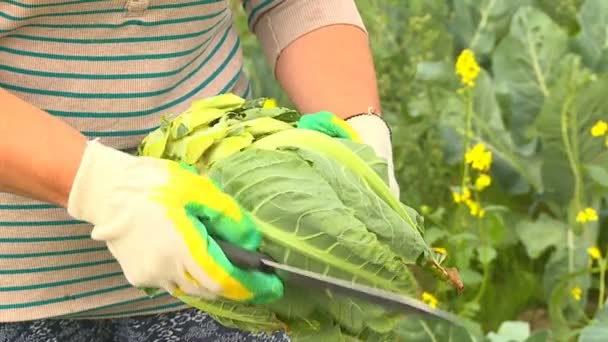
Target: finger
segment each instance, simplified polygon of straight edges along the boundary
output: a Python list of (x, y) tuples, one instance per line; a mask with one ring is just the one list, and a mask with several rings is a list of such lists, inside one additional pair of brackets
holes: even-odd
[(217, 243), (213, 239), (209, 239), (208, 253), (221, 271), (216, 274), (211, 274), (223, 287), (221, 296), (232, 300), (259, 303), (266, 303), (271, 302), (281, 297), (283, 293), (283, 285), (280, 279), (275, 275), (268, 274), (258, 271), (244, 270), (237, 267), (231, 263)]
[(321, 112), (307, 114), (303, 115), (297, 123), (297, 128), (313, 130), (327, 135), (331, 137), (349, 139), (359, 142), (360, 139), (356, 133), (348, 123), (331, 112), (325, 111), (319, 111)]
[(176, 283), (171, 281), (165, 281), (160, 284), (160, 287), (170, 294), (172, 295), (176, 292), (177, 288), (178, 288)]
[(284, 285), (280, 278), (274, 274), (269, 274), (259, 271), (255, 271), (243, 270), (235, 267), (232, 271), (232, 276), (237, 280), (245, 287), (251, 291), (251, 297), (246, 301), (256, 304), (266, 304), (271, 303), (281, 298), (284, 293)]
[(196, 283), (198, 287), (204, 288), (206, 292), (207, 291), (215, 294), (219, 294), (222, 292), (223, 288), (220, 283), (215, 280), (198, 264), (194, 258), (186, 258), (186, 262), (184, 276), (191, 283)]
[(205, 299), (210, 300), (216, 299), (218, 296), (210, 291), (210, 289), (206, 288), (204, 284), (200, 284), (188, 271), (184, 270), (183, 272), (180, 272), (180, 276), (177, 282), (180, 290), (189, 296), (197, 297)]
[(222, 192), (218, 189), (207, 192), (208, 197), (206, 201), (214, 205), (197, 204), (191, 203), (186, 206), (187, 214), (197, 230), (200, 234), (206, 236), (210, 234), (249, 250), (256, 250), (261, 242), (261, 237), (254, 222), (247, 212), (243, 211), (241, 207), (228, 195)]

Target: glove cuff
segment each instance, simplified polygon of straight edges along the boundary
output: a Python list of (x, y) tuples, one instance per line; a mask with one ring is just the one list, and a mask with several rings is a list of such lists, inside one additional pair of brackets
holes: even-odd
[(68, 201), (67, 210), (69, 215), (77, 219), (81, 219), (94, 224), (99, 224), (101, 219), (113, 216), (108, 206), (104, 204), (113, 194), (116, 189), (115, 184), (119, 183), (120, 179), (124, 177), (124, 170), (130, 166), (134, 161), (135, 157), (123, 152), (104, 145), (96, 140), (88, 141), (71, 189)]
[(388, 124), (378, 115), (370, 113), (362, 113), (350, 117), (345, 120), (357, 133), (364, 143), (372, 147), (378, 156), (386, 160), (388, 168), (388, 172), (389, 186), (394, 194), (398, 197), (400, 191), (394, 175), (394, 168), (392, 148), (391, 137), (392, 139), (392, 133)]
[(358, 114), (345, 120), (357, 133), (364, 143), (371, 146), (379, 157), (386, 159), (388, 163), (392, 163), (392, 153), (391, 132), (390, 128), (384, 120), (378, 115), (364, 113), (366, 114)]

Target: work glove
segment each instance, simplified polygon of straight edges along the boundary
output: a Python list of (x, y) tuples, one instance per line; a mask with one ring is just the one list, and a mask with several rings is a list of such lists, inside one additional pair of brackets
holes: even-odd
[(297, 128), (315, 130), (333, 137), (348, 139), (368, 145), (372, 148), (379, 157), (386, 160), (388, 168), (388, 184), (391, 191), (399, 200), (400, 197), (400, 189), (394, 174), (394, 165), (392, 153), (391, 133), (388, 125), (380, 116), (370, 113), (364, 113), (352, 116), (344, 120), (332, 113), (327, 111), (320, 111), (320, 112), (303, 115), (296, 124)]
[(254, 303), (270, 303), (283, 296), (283, 284), (277, 276), (260, 272), (241, 270), (231, 264), (212, 236), (213, 235), (249, 250), (256, 250), (261, 241), (254, 222), (230, 196), (220, 190), (211, 179), (198, 175), (195, 169), (169, 160), (147, 157), (136, 157), (106, 146), (96, 141), (89, 141), (75, 178), (68, 202), (68, 213), (75, 218), (93, 223), (92, 238), (106, 243), (109, 250), (118, 261), (129, 283), (139, 288), (162, 288), (174, 295), (187, 295), (210, 299), (221, 297), (233, 300)]

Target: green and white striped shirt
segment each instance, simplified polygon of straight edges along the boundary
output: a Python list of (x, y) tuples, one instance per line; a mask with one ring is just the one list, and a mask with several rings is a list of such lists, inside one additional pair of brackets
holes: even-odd
[[(90, 138), (100, 138), (102, 142), (119, 149), (133, 149), (148, 132), (156, 128), (163, 114), (177, 114), (184, 110), (192, 99), (227, 92), (250, 96), (249, 80), (244, 72), (239, 40), (228, 0), (1, 0), (0, 5), (0, 87), (64, 120)], [(113, 317), (160, 312), (179, 309), (183, 306), (165, 293), (150, 299), (128, 284), (118, 264), (102, 242), (90, 239), (91, 224), (72, 219), (65, 209), (8, 193), (0, 193), (0, 323), (55, 317)], [(249, 26), (257, 36), (272, 68), (283, 48), (302, 34), (328, 24), (343, 23), (364, 27), (354, 2), (350, 0), (242, 0)]]

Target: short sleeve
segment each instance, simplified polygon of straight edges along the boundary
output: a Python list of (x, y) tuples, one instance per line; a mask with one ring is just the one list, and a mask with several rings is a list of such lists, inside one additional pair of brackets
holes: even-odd
[(366, 33), (366, 29), (354, 0), (241, 0), (247, 16), (248, 27), (257, 37), (273, 71), (275, 70), (276, 62), (282, 51), (293, 41), (305, 34), (328, 25), (343, 24), (356, 26)]

